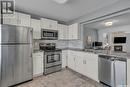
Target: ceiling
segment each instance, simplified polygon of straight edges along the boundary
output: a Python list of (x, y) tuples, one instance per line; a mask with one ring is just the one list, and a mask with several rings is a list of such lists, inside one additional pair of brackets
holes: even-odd
[(37, 15), (41, 17), (45, 17), (58, 20), (61, 21), (68, 22), (73, 20), (77, 18), (85, 15), (92, 12), (104, 7), (108, 6), (120, 0), (67, 0), (69, 1), (65, 4), (58, 4), (53, 1), (54, 0), (15, 0), (16, 4), (16, 10), (26, 12), (32, 14)]
[[(85, 24), (84, 26), (87, 30), (88, 28), (91, 29), (104, 29), (112, 27), (116, 27), (126, 25), (130, 25), (130, 13), (126, 13), (122, 15), (120, 15), (106, 19), (95, 22), (89, 24)], [(113, 25), (111, 26), (105, 26), (106, 21), (107, 22), (113, 22)]]

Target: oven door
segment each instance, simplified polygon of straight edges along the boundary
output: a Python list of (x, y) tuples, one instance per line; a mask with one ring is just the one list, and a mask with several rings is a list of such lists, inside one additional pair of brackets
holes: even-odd
[(59, 52), (45, 52), (45, 68), (48, 68), (53, 67), (59, 65), (61, 65), (61, 53)]
[(42, 33), (41, 37), (42, 35), (41, 39), (52, 40), (57, 40), (58, 38), (58, 31), (54, 30), (48, 30), (42, 29), (42, 31), (41, 35)]

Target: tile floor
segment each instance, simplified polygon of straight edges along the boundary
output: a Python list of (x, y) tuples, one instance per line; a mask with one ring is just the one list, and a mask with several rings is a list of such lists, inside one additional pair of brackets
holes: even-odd
[(104, 87), (104, 86), (90, 79), (85, 77), (85, 78), (77, 73), (73, 72), (72, 70), (66, 69), (64, 70), (63, 70), (59, 72), (54, 73), (46, 76), (42, 76), (35, 78), (33, 78), (35, 79), (31, 81), (17, 86), (15, 87)]

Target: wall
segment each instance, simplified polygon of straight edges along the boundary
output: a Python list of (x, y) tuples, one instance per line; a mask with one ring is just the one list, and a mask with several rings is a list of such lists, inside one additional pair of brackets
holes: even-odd
[(91, 38), (91, 42), (98, 41), (98, 31), (96, 29), (92, 29), (84, 27), (83, 38), (84, 47), (88, 47), (87, 48), (91, 46), (87, 46), (90, 44), (87, 44), (87, 37), (90, 36)]
[[(98, 30), (99, 38), (98, 36), (99, 40), (100, 41), (104, 41), (103, 38), (103, 34), (106, 33), (108, 34), (108, 41), (111, 46), (112, 46), (112, 50), (114, 50), (114, 45), (112, 39), (112, 35), (111, 37), (113, 31), (114, 32), (121, 32), (130, 33), (130, 25), (125, 25), (123, 26), (115, 27), (109, 28)], [(122, 45), (123, 47), (123, 51), (126, 52), (127, 50), (126, 44), (119, 44), (117, 45)]]
[(72, 41), (68, 41), (68, 47), (71, 48), (77, 48), (82, 49), (83, 47), (83, 42), (80, 40), (70, 40)]
[(99, 41), (103, 41), (103, 33), (109, 33), (109, 34), (113, 32), (123, 31), (126, 32), (130, 33), (130, 25), (125, 25), (123, 26), (115, 27), (109, 28), (98, 30), (99, 38), (98, 36), (99, 40)]
[(115, 13), (113, 12), (122, 11), (120, 10), (128, 8), (130, 11), (130, 0), (119, 0), (119, 1), (109, 6), (103, 8), (95, 11), (91, 13), (85, 15), (74, 20), (68, 22), (67, 24), (77, 23), (75, 22), (80, 23), (81, 23), (86, 21), (100, 17), (105, 15), (108, 16), (108, 14)]
[(34, 45), (34, 50), (38, 50), (39, 48), (39, 43), (56, 43), (56, 47), (59, 48), (77, 48), (82, 49), (83, 47), (83, 45), (81, 44), (83, 44), (81, 40), (74, 40), (66, 41), (60, 40), (62, 41), (58, 40), (34, 40), (34, 44), (33, 47)]
[(67, 48), (68, 46), (68, 41), (64, 41), (52, 40), (34, 40), (33, 43), (34, 41), (33, 48), (34, 46), (34, 50), (39, 50), (39, 43), (56, 43), (56, 47), (59, 48)]
[[(72, 44), (69, 44), (69, 47), (75, 48), (79, 47), (77, 48), (84, 48), (85, 44), (84, 37), (84, 33), (83, 35), (84, 29), (83, 24), (89, 21), (94, 21), (98, 19), (99, 18), (100, 19), (101, 18), (105, 18), (106, 19), (109, 15), (109, 17), (112, 16), (122, 14), (126, 12), (129, 12), (130, 10), (130, 0), (119, 0), (118, 2), (111, 5), (103, 8), (91, 13), (85, 15), (74, 20), (67, 22), (67, 24), (80, 23), (81, 24), (80, 28), (81, 32), (81, 36), (80, 40), (76, 41), (68, 41)], [(117, 12), (118, 11), (120, 12)], [(75, 47), (76, 46), (78, 47)]]

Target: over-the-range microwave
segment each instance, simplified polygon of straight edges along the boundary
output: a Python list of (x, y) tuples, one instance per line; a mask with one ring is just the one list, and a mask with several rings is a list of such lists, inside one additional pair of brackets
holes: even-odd
[(57, 40), (58, 38), (58, 31), (57, 30), (53, 30), (41, 29), (41, 39), (48, 40)]

